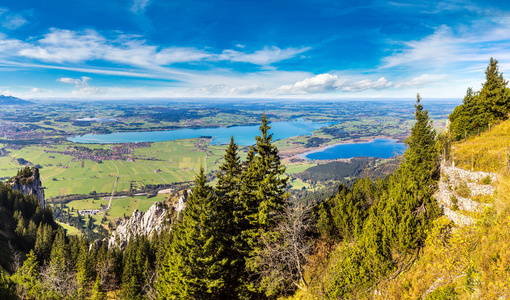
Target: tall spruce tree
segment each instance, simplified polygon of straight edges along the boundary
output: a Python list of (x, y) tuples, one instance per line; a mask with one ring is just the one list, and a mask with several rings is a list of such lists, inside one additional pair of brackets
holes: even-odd
[(254, 150), (256, 154), (252, 162), (247, 171), (253, 173), (255, 181), (255, 194), (257, 208), (257, 214), (252, 216), (261, 228), (269, 229), (276, 224), (275, 217), (281, 212), (283, 212), (288, 195), (285, 191), (287, 184), (289, 178), (284, 175), (285, 168), (278, 153), (278, 149), (273, 143), (273, 134), (268, 134), (271, 128), (268, 124), (267, 116), (263, 115), (261, 119), (262, 123), (260, 127), (261, 135), (256, 137), (256, 145)]
[(263, 247), (261, 238), (263, 235), (276, 237), (273, 230), (280, 219), (288, 202), (288, 195), (285, 191), (288, 179), (284, 174), (285, 168), (281, 161), (278, 151), (272, 140), (273, 135), (269, 133), (270, 127), (266, 115), (262, 115), (260, 128), (261, 135), (256, 137), (256, 145), (249, 150), (246, 163), (241, 176), (242, 184), (239, 198), (245, 209), (245, 222), (241, 236), (244, 243), (247, 270), (252, 273), (250, 277), (245, 277), (243, 288), (251, 293), (244, 293), (241, 297), (248, 298), (260, 297), (264, 292), (263, 287), (259, 286), (256, 274), (260, 272), (256, 257)]
[(404, 154), (404, 161), (400, 168), (402, 170), (409, 170), (407, 175), (411, 175), (412, 183), (420, 186), (426, 189), (417, 188), (416, 190), (422, 190), (426, 193), (429, 193), (429, 187), (431, 183), (438, 180), (439, 173), (438, 164), (438, 147), (436, 139), (436, 132), (426, 110), (423, 109), (420, 95), (418, 94), (414, 113), (416, 122), (411, 130), (411, 135), (404, 141), (408, 147)]
[(385, 224), (385, 231), (386, 245), (390, 246), (392, 252), (404, 255), (420, 247), (424, 241), (426, 230), (431, 222), (440, 212), (436, 201), (432, 196), (437, 187), (437, 182), (439, 178), (439, 151), (436, 139), (436, 133), (427, 112), (421, 104), (421, 98), (418, 93), (417, 98), (415, 116), (416, 121), (411, 130), (411, 134), (405, 141), (408, 147), (404, 155), (404, 160), (391, 178), (389, 187), (380, 204), (379, 210), (382, 214)]
[[(352, 242), (343, 244), (340, 248), (342, 255), (333, 267), (334, 273), (331, 281), (327, 283), (326, 292), (329, 298), (355, 299), (367, 297), (377, 283), (391, 273), (399, 273), (413, 261), (423, 243), (432, 220), (438, 216), (440, 212), (438, 205), (432, 195), (436, 187), (438, 176), (438, 148), (436, 144), (435, 132), (427, 112), (421, 104), (421, 97), (417, 95), (415, 116), (416, 122), (412, 128), (410, 137), (405, 140), (408, 147), (400, 166), (389, 179), (388, 183), (378, 182), (376, 189), (370, 183), (357, 192), (355, 186), (363, 182), (356, 183), (353, 191), (346, 191), (342, 198), (346, 204), (336, 212), (332, 209), (333, 219), (339, 218), (341, 226), (355, 228), (363, 222), (363, 229)], [(363, 219), (363, 208), (371, 205), (367, 219)], [(358, 212), (353, 214), (348, 211)], [(357, 201), (345, 201), (350, 199)]]
[(217, 202), (217, 210), (219, 219), (218, 230), (224, 233), (220, 237), (225, 247), (225, 254), (229, 262), (225, 265), (224, 284), (226, 293), (230, 292), (229, 298), (236, 298), (243, 280), (245, 268), (246, 245), (242, 236), (242, 231), (247, 228), (245, 217), (245, 207), (239, 197), (241, 186), (242, 165), (238, 153), (238, 147), (234, 142), (233, 136), (231, 138), (230, 143), (225, 151), (223, 164), (218, 168), (220, 169), (216, 176), (217, 178), (217, 183), (214, 190), (216, 194)]
[(172, 229), (172, 242), (167, 252), (157, 284), (159, 294), (162, 299), (227, 299), (225, 288), (225, 270), (228, 260), (225, 254), (225, 247), (222, 243), (222, 232), (218, 231), (219, 217), (216, 200), (212, 188), (206, 185), (206, 177), (202, 166), (195, 180), (196, 185), (188, 199), (186, 207), (182, 213), (182, 220), (178, 221)]
[(13, 277), (14, 280), (17, 284), (18, 295), (24, 299), (37, 299), (40, 294), (41, 287), (40, 278), (40, 274), (39, 265), (35, 253), (32, 249), (28, 255), (22, 266), (18, 269)]
[(503, 78), (503, 74), (499, 72), (498, 61), (491, 57), (489, 64), (485, 72), (486, 80), (480, 92), (480, 101), (483, 105), (484, 111), (487, 116), (486, 122), (493, 122), (496, 120), (506, 119), (508, 116), (510, 105), (510, 94), (507, 90), (508, 81)]
[(221, 224), (230, 236), (235, 236), (237, 228), (235, 225), (237, 223), (236, 218), (238, 219), (244, 208), (240, 207), (238, 197), (240, 189), (240, 177), (242, 168), (238, 152), (238, 147), (234, 142), (233, 136), (231, 138), (230, 143), (225, 152), (224, 157), (224, 163), (219, 167), (219, 171), (216, 175), (217, 179), (217, 183), (214, 189), (217, 199), (217, 206), (218, 214), (222, 215), (221, 220), (223, 224)]
[(96, 277), (96, 278), (92, 291), (92, 300), (102, 300), (106, 299), (106, 296), (102, 286), (99, 274)]

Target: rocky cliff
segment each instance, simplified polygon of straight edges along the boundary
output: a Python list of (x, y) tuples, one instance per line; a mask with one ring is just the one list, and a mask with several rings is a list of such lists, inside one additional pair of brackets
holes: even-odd
[(110, 236), (102, 242), (107, 242), (108, 248), (115, 247), (125, 248), (130, 239), (139, 236), (144, 235), (150, 237), (156, 232), (163, 230), (170, 222), (170, 216), (169, 212), (161, 202), (156, 202), (145, 212), (141, 212), (137, 210), (134, 211), (131, 217), (122, 220), (116, 229)]
[(40, 179), (39, 169), (34, 167), (26, 167), (18, 172), (18, 174), (8, 180), (8, 184), (15, 190), (19, 190), (25, 195), (34, 195), (38, 199), (43, 209), (45, 207), (45, 203), (44, 188)]
[(131, 216), (122, 220), (110, 236), (101, 241), (102, 240), (96, 240), (95, 247), (98, 248), (104, 243), (106, 243), (107, 247), (119, 247), (123, 250), (130, 240), (132, 238), (143, 235), (150, 237), (155, 233), (164, 230), (170, 230), (170, 225), (173, 218), (174, 218), (185, 208), (188, 196), (192, 192), (189, 190), (183, 190), (177, 194), (178, 198), (174, 204), (167, 206), (160, 202), (154, 203), (146, 212), (142, 212), (135, 210)]

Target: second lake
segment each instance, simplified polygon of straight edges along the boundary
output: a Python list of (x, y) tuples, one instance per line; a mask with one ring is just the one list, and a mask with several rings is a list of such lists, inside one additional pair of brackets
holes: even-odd
[(359, 143), (350, 143), (334, 145), (323, 149), (315, 150), (301, 154), (300, 157), (310, 160), (329, 160), (347, 158), (362, 156), (368, 157), (389, 158), (398, 155), (403, 154), (406, 148), (405, 143), (398, 143), (397, 141), (389, 139), (375, 139), (371, 142)]

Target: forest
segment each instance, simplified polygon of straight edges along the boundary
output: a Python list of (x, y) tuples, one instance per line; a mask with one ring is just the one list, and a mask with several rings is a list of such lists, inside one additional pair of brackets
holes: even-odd
[[(418, 93), (415, 105), (414, 122), (409, 136), (404, 141), (408, 147), (393, 174), (373, 180), (369, 178), (359, 179), (350, 185), (339, 184), (333, 196), (323, 201), (306, 206), (291, 200), (286, 190), (288, 179), (272, 135), (266, 114), (261, 117), (260, 134), (244, 159), (240, 157), (238, 147), (233, 138), (224, 153), (224, 158), (213, 184), (208, 182), (204, 168), (200, 169), (185, 208), (181, 213), (173, 212), (166, 229), (150, 237), (139, 236), (130, 240), (125, 249), (114, 247), (69, 235), (54, 222), (51, 208), (42, 209), (37, 199), (12, 189), (9, 185), (0, 183), (0, 222), (1, 254), (0, 299), (276, 299), (304, 295), (321, 299), (364, 299), (377, 295), (378, 287), (408, 271), (419, 261), (430, 234), (436, 230), (436, 222), (443, 212), (433, 195), (440, 180), (440, 154), (455, 140), (484, 127), (507, 119), (510, 105), (507, 83), (499, 72), (496, 60), (491, 59), (482, 91), (474, 93), (470, 88), (463, 103), (450, 115), (451, 137), (444, 133), (438, 135)], [(330, 173), (331, 165), (321, 169)], [(16, 176), (23, 178), (24, 170)], [(425, 299), (457, 299), (453, 298), (429, 298)]]

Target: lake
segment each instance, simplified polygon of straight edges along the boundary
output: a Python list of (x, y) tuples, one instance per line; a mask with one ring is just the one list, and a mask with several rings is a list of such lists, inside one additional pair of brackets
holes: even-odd
[[(203, 136), (212, 137), (212, 144), (229, 144), (232, 134), (237, 145), (247, 146), (255, 144), (255, 136), (260, 135), (259, 125), (251, 125), (249, 126), (240, 126), (212, 128), (186, 129), (180, 129), (161, 131), (128, 132), (105, 134), (87, 134), (68, 138), (68, 140), (77, 143), (122, 143), (145, 142), (158, 142), (202, 137)], [(315, 122), (299, 119), (294, 121), (276, 122), (270, 123), (271, 128), (270, 133), (274, 133), (273, 140), (283, 139), (303, 135), (311, 135), (312, 131), (334, 124), (333, 122)]]
[(404, 143), (398, 143), (397, 141), (389, 139), (375, 139), (371, 142), (339, 144), (322, 149), (310, 151), (299, 155), (300, 158), (311, 160), (328, 160), (364, 156), (368, 157), (389, 158), (403, 153), (406, 148)]

